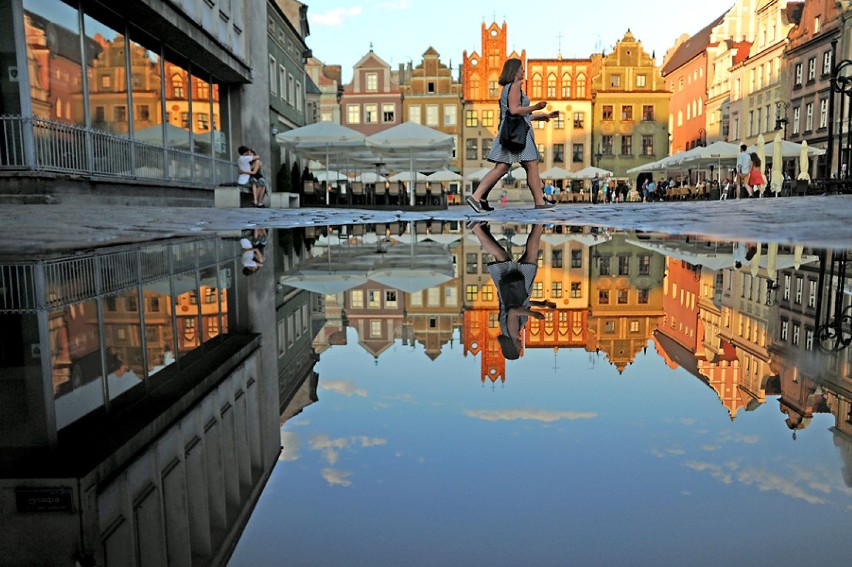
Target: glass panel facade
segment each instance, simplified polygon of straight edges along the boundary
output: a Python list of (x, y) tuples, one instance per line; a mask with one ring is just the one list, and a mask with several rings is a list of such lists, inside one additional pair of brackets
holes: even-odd
[(147, 368), (147, 375), (152, 376), (174, 362), (176, 350), (174, 336), (174, 313), (172, 306), (169, 278), (165, 278), (143, 285), (144, 315), (144, 326)]
[(126, 135), (130, 130), (130, 121), (126, 58), (127, 41), (124, 35), (88, 16), (84, 16), (84, 27), (87, 39), (86, 46), (88, 67), (89, 99), (92, 127), (107, 132)]
[(27, 48), (28, 70), (30, 85), (30, 98), (33, 115), (85, 126), (84, 104), (82, 99), (83, 85), (83, 72), (79, 24), (77, 10), (59, 0), (25, 0), (23, 4), (24, 12), (24, 25)]

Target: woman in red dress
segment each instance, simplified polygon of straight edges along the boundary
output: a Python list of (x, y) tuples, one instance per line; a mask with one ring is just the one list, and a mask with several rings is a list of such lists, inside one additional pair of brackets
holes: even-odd
[(756, 152), (752, 152), (750, 155), (751, 161), (751, 167), (749, 175), (749, 184), (753, 190), (753, 195), (756, 195), (762, 198), (766, 183), (762, 171), (762, 163)]

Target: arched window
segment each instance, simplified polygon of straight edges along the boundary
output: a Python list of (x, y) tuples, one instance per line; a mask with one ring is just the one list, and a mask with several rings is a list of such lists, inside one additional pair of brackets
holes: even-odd
[(576, 98), (586, 98), (586, 76), (582, 73), (578, 75), (576, 89)]
[(185, 98), (185, 91), (183, 77), (177, 73), (172, 76), (172, 91), (175, 98), (181, 99)]
[(542, 78), (540, 74), (534, 74), (532, 81), (532, 91), (531, 96), (538, 99), (542, 98)]
[(555, 74), (552, 73), (548, 75), (547, 82), (547, 92), (546, 96), (548, 99), (552, 99), (556, 97), (557, 91), (557, 79)]
[(561, 98), (566, 99), (571, 98), (572, 80), (570, 73), (566, 73), (562, 75), (562, 82), (561, 89), (562, 91)]

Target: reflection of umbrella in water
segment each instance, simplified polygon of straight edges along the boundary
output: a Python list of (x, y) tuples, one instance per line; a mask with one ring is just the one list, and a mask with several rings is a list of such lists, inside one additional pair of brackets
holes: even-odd
[(780, 131), (777, 132), (773, 141), (773, 156), (771, 174), (771, 190), (776, 196), (781, 192), (783, 183), (782, 163), (783, 159), (782, 154), (782, 147), (781, 145), (782, 139)]
[(281, 284), (325, 295), (332, 295), (350, 289), (367, 282), (366, 276), (362, 274), (352, 274), (323, 271), (318, 271), (314, 272), (302, 272), (290, 275), (282, 276), (279, 280)]
[(452, 279), (453, 275), (436, 269), (422, 268), (392, 267), (371, 271), (368, 275), (370, 280), (404, 292), (411, 293), (434, 287)]

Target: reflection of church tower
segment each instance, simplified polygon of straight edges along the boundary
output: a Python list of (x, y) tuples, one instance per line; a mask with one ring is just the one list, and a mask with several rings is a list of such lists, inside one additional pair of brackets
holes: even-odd
[(500, 329), (496, 319), (497, 309), (467, 309), (464, 313), (464, 354), (481, 355), (481, 379), (484, 383), (487, 379), (493, 382), (500, 381), (505, 382), (506, 376), (505, 372), (506, 362), (496, 337), (500, 334)]

